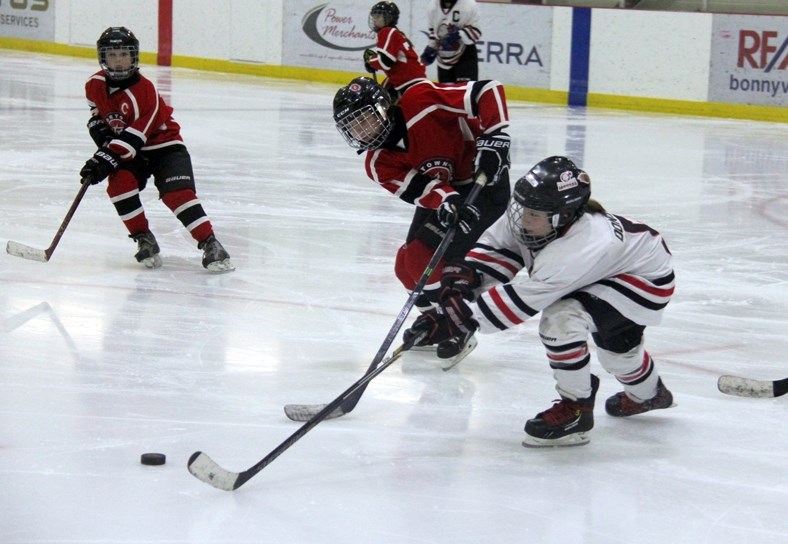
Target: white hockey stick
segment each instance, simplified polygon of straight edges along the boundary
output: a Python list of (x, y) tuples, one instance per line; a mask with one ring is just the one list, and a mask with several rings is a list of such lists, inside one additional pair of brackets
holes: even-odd
[(788, 378), (773, 380), (759, 380), (728, 375), (723, 375), (718, 380), (718, 389), (723, 393), (736, 396), (754, 398), (770, 398), (782, 396), (788, 393)]

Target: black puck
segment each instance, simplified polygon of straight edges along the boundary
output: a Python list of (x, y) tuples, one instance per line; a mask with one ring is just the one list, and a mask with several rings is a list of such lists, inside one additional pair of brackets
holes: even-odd
[(159, 453), (145, 453), (141, 455), (140, 461), (142, 465), (161, 465), (165, 464), (166, 460), (166, 455)]

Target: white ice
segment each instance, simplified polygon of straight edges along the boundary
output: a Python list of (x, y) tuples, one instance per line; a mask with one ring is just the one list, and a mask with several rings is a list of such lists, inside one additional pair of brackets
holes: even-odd
[[(236, 492), (218, 491), (188, 474), (185, 461), (202, 449), (227, 469), (239, 471), (254, 465), (300, 427), (283, 415), (283, 404), (329, 402), (362, 376), (408, 297), (393, 275), (394, 255), (407, 230), (412, 209), (366, 179), (362, 161), (334, 130), (330, 105), (337, 86), (143, 66), (174, 108), (194, 163), (199, 195), (238, 271), (214, 276), (201, 268), (198, 248), (149, 186), (142, 196), (162, 252), (164, 268), (147, 271), (133, 260), (134, 248), (101, 186), (91, 187), (48, 264), (0, 255), (0, 542), (7, 543), (494, 543), (788, 543), (788, 397), (764, 400), (727, 397), (715, 390), (719, 374), (773, 379), (786, 377), (788, 294), (788, 127), (784, 124), (510, 103), (514, 180), (546, 155), (569, 154), (592, 174), (594, 196), (612, 211), (644, 221), (664, 234), (674, 254), (678, 289), (661, 326), (647, 329), (647, 343), (678, 407), (625, 420), (609, 418), (601, 405), (620, 386), (593, 361), (602, 381), (590, 445), (559, 450), (523, 449), (523, 422), (549, 406), (558, 395), (532, 320), (516, 330), (481, 338), (479, 348), (455, 369), (444, 373), (428, 355), (409, 354), (374, 380), (353, 414), (317, 426)], [(0, 56), (0, 238), (46, 249), (78, 189), (78, 170), (94, 150), (85, 128), (84, 82), (97, 67), (94, 61), (5, 51)], [(154, 468), (138, 463), (142, 452), (165, 452), (168, 464)]]

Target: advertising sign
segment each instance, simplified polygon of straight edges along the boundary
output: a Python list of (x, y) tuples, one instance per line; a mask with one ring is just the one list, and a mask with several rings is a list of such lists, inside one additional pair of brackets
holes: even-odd
[(713, 20), (712, 53), (709, 86), (709, 101), (717, 102), (772, 106), (788, 106), (788, 17), (728, 15), (715, 15)]
[[(362, 2), (350, 0), (335, 0), (328, 2), (317, 0), (290, 0), (284, 6), (283, 65), (364, 73), (362, 57), (364, 49), (375, 46), (375, 34), (368, 27), (369, 9), (374, 2)], [(552, 29), (552, 8), (547, 7), (483, 3), (479, 5), (482, 38), (478, 45), (480, 79), (496, 79), (508, 85), (537, 88), (549, 88)], [(417, 2), (412, 9), (411, 2), (397, 2), (401, 12), (397, 26), (410, 38), (419, 53), (427, 44), (427, 2)], [(434, 65), (428, 71), (428, 76), (436, 77)]]
[(0, 36), (22, 39), (53, 42), (55, 36), (54, 9), (53, 0), (0, 0)]

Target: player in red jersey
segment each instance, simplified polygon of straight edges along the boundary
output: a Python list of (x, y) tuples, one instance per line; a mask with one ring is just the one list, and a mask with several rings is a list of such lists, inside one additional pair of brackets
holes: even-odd
[[(510, 195), (508, 171), (509, 161), (508, 111), (503, 86), (495, 80), (441, 85), (424, 79), (408, 87), (395, 105), (382, 87), (368, 78), (360, 76), (338, 91), (334, 99), (334, 119), (338, 129), (350, 146), (366, 151), (366, 172), (371, 179), (402, 200), (417, 207), (405, 243), (396, 254), (395, 273), (407, 290), (413, 289), (449, 226), (457, 224), (459, 228), (444, 257), (445, 262), (463, 258), (484, 230), (491, 225), (504, 213)], [(470, 335), (449, 339), (438, 346), (438, 357), (452, 360), (475, 345)], [(440, 286), (441, 262), (415, 305), (422, 311), (437, 303)], [(472, 189), (475, 171), (486, 174), (488, 182), (472, 207), (463, 203)]]
[(369, 17), (369, 26), (376, 34), (376, 48), (364, 51), (364, 62), (366, 70), (374, 75), (379, 70), (387, 76), (382, 85), (394, 99), (401, 94), (407, 87), (418, 81), (427, 79), (425, 69), (412, 43), (403, 32), (397, 28), (399, 9), (393, 2), (384, 1), (374, 4), (371, 9)]
[(98, 61), (102, 69), (90, 77), (86, 84), (86, 97), (92, 114), (87, 127), (98, 149), (81, 170), (82, 182), (98, 183), (108, 177), (107, 192), (117, 212), (138, 247), (135, 259), (148, 268), (158, 268), (162, 264), (159, 247), (150, 229), (139, 195), (152, 174), (161, 199), (190, 233), (203, 253), (202, 264), (208, 271), (219, 272), (234, 270), (229, 255), (215, 236), (210, 221), (197, 197), (191, 160), (180, 134), (180, 127), (172, 116), (172, 109), (159, 94), (152, 82), (139, 73), (139, 41), (126, 27), (111, 27), (104, 31), (97, 42)]

